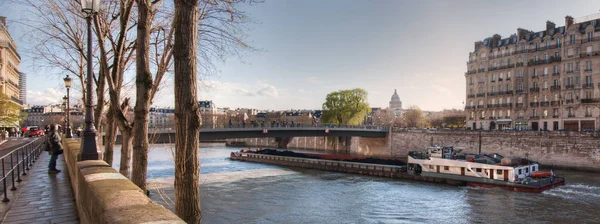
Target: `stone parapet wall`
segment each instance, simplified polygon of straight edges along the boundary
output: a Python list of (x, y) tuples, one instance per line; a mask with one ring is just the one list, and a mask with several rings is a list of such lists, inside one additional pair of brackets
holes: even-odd
[(394, 131), (391, 138), (392, 151), (393, 155), (399, 157), (407, 156), (408, 151), (417, 150), (423, 150), (430, 145), (453, 146), (462, 148), (469, 153), (478, 153), (481, 146), (481, 153), (498, 153), (504, 156), (517, 156), (531, 159), (547, 166), (554, 166), (581, 170), (594, 171), (600, 171), (600, 136), (592, 134), (576, 133), (544, 132), (524, 131), (496, 132), (484, 131), (480, 132), (476, 131), (405, 131)]
[(100, 160), (82, 161), (78, 161), (78, 155), (80, 148), (80, 144), (79, 139), (63, 139), (64, 155), (75, 197), (77, 208), (81, 223), (107, 223), (116, 224), (121, 223), (125, 224), (134, 223), (186, 223), (166, 208), (153, 202), (145, 195), (143, 191), (124, 176), (114, 169), (109, 166), (106, 162)]

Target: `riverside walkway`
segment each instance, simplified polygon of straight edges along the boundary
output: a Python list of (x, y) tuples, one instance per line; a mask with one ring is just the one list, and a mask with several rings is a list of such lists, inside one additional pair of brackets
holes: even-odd
[(2, 222), (7, 224), (26, 223), (79, 223), (76, 207), (66, 165), (64, 161), (63, 155), (60, 155), (57, 164), (57, 168), (63, 171), (56, 174), (49, 174), (47, 166), (49, 162), (50, 157), (47, 152), (42, 152), (39, 157), (30, 169), (25, 181), (21, 183), (16, 194), (10, 198), (10, 206)]

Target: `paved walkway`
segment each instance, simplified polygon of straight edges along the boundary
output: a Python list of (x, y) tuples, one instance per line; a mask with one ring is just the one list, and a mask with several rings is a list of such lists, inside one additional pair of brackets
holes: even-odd
[(57, 163), (57, 168), (63, 171), (57, 174), (48, 174), (47, 167), (50, 157), (47, 152), (42, 152), (41, 156), (35, 163), (27, 176), (27, 180), (24, 186), (20, 187), (20, 192), (17, 197), (10, 198), (13, 202), (2, 223), (10, 224), (23, 223), (79, 223), (76, 207), (66, 165), (63, 156), (59, 156)]

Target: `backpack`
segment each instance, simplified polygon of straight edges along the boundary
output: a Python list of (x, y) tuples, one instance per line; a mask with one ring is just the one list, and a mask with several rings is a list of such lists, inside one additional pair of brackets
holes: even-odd
[(43, 151), (50, 151), (51, 148), (51, 144), (49, 142), (49, 138), (50, 137), (46, 136), (43, 143), (42, 142), (42, 147)]

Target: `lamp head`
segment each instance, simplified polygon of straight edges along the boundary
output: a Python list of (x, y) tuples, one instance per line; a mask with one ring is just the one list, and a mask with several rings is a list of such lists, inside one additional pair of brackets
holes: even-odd
[(66, 88), (70, 88), (72, 83), (72, 80), (69, 76), (68, 74), (63, 80), (64, 80), (65, 86)]

